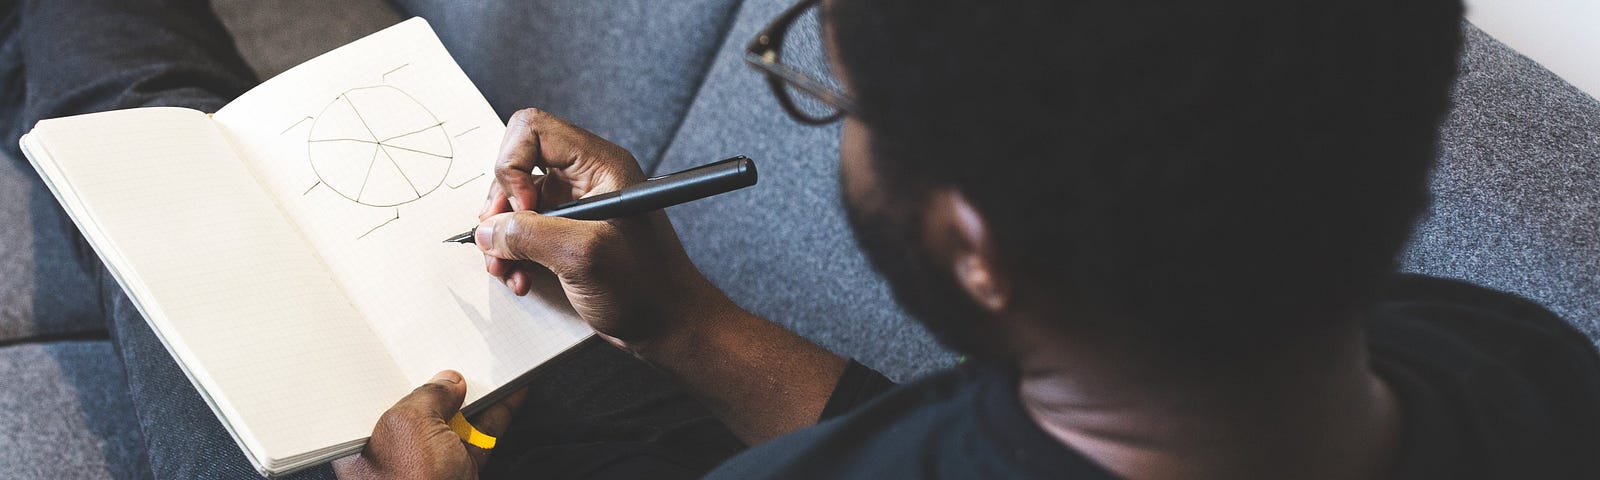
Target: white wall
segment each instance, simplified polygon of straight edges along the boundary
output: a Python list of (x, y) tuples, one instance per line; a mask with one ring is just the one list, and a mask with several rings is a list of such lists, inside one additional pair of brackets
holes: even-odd
[(1594, 97), (1600, 98), (1600, 0), (1466, 0), (1469, 21), (1505, 44), (1538, 62), (1570, 83)]

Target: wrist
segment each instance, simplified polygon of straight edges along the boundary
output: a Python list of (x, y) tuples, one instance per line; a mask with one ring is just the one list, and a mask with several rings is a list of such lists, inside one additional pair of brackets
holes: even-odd
[(626, 351), (646, 362), (668, 370), (703, 357), (723, 343), (722, 338), (733, 332), (739, 332), (741, 322), (747, 322), (753, 315), (741, 308), (708, 281), (701, 278), (702, 287), (694, 289), (694, 294), (683, 296), (681, 307), (668, 312), (663, 312), (659, 330), (648, 338), (629, 341), (613, 341)]

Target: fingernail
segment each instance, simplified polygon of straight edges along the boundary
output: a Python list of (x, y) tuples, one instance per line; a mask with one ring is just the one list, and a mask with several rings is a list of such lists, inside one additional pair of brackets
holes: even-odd
[(453, 384), (459, 384), (462, 380), (460, 374), (454, 371), (446, 370), (438, 373), (431, 378), (429, 382), (432, 383), (443, 383), (445, 382)]
[(523, 210), (522, 206), (517, 197), (513, 196), (509, 196), (508, 199), (510, 205), (514, 211), (519, 211)]
[(495, 225), (493, 219), (482, 222), (476, 229), (474, 235), (474, 241), (479, 248), (487, 252), (492, 246)]

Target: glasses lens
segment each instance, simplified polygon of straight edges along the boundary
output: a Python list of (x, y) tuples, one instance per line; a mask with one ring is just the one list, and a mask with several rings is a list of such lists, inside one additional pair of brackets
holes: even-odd
[(785, 35), (781, 48), (781, 67), (791, 73), (790, 78), (785, 81), (785, 91), (802, 113), (813, 118), (828, 117), (839, 110), (818, 98), (830, 92), (842, 92), (842, 85), (831, 72), (821, 39), (821, 29), (819, 8), (811, 8), (795, 21)]

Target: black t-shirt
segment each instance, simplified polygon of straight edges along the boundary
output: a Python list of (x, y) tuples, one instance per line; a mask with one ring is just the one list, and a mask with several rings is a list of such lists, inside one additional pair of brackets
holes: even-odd
[[(1374, 368), (1393, 387), (1403, 406), (1405, 429), (1402, 451), (1394, 472), (1395, 478), (1600, 478), (1600, 359), (1592, 342), (1556, 316), (1527, 300), (1458, 282), (1418, 276), (1401, 276), (1386, 290), (1367, 329)], [(853, 363), (844, 375), (819, 425), (776, 439), (738, 455), (711, 473), (708, 478), (1052, 478), (1095, 479), (1115, 477), (1077, 452), (1054, 440), (1027, 417), (1017, 396), (1015, 372), (999, 365), (968, 365), (901, 387), (891, 389), (887, 379)]]

